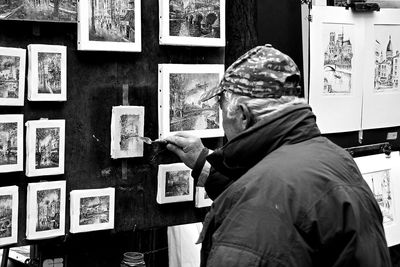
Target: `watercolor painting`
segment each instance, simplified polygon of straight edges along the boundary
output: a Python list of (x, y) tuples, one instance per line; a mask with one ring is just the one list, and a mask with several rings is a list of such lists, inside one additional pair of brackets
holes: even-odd
[(104, 223), (108, 223), (110, 218), (109, 219), (110, 205), (110, 196), (98, 196), (94, 197), (88, 197), (80, 199), (80, 208), (79, 225), (99, 224)]
[(45, 53), (38, 52), (38, 73), (39, 83), (38, 92), (42, 94), (61, 94), (61, 53)]
[[(2, 238), (11, 237), (12, 234), (13, 220), (12, 216), (13, 210), (12, 200), (13, 201), (12, 195), (0, 195), (0, 239)], [(15, 226), (15, 221), (14, 224)]]
[(17, 164), (18, 152), (18, 122), (0, 123), (0, 165), (8, 165)]
[(61, 193), (61, 189), (50, 189), (48, 190), (41, 190), (37, 191), (37, 220), (36, 231), (41, 232), (39, 231), (44, 231), (58, 229), (60, 228), (60, 211), (61, 199), (60, 201)]
[(184, 171), (172, 171), (166, 172), (166, 180), (165, 195), (166, 197), (179, 196), (189, 195), (190, 191), (190, 185), (189, 181), (191, 172), (187, 170), (182, 170)]
[(36, 169), (49, 168), (59, 167), (60, 142), (60, 128), (36, 128), (36, 160), (35, 167)]

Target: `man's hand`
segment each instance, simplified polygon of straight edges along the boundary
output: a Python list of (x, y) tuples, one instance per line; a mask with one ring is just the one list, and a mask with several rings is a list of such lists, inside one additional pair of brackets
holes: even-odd
[(187, 166), (192, 169), (194, 166), (199, 155), (204, 147), (202, 143), (200, 138), (191, 135), (186, 133), (177, 133), (176, 135), (170, 136), (164, 139), (168, 142), (167, 149), (175, 153), (183, 162)]

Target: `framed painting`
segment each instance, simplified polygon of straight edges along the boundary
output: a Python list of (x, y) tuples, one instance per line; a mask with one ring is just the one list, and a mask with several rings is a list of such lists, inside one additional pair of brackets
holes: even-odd
[(224, 135), (222, 124), (222, 114), (217, 99), (213, 98), (205, 102), (200, 101), (201, 97), (207, 92), (217, 86), (222, 78), (224, 71), (224, 65), (193, 65), (171, 64), (159, 64), (159, 71), (159, 138), (164, 138), (178, 132), (187, 132), (195, 135), (199, 137), (216, 137)]
[(23, 171), (23, 126), (24, 120), (22, 114), (17, 114), (13, 115), (0, 115), (0, 173), (8, 172)]
[(198, 187), (197, 185), (196, 189), (195, 198), (195, 207), (198, 208), (210, 207), (211, 206), (213, 201), (210, 199), (206, 192), (204, 187)]
[(141, 52), (141, 0), (119, 0), (117, 5), (113, 1), (105, 0), (88, 0), (84, 1), (79, 1), (78, 6), (79, 15), (78, 24), (78, 50), (110, 51), (137, 52)]
[(80, 0), (0, 0), (0, 19), (9, 20), (19, 20), (40, 21), (63, 22), (72, 22), (76, 23), (77, 17), (77, 2)]
[(398, 234), (400, 230), (400, 164), (399, 166), (400, 158), (399, 153), (392, 153), (389, 159), (385, 154), (380, 154), (356, 158), (354, 159), (356, 162), (365, 180), (369, 186), (379, 205), (383, 216), (383, 224), (385, 231), (386, 239), (389, 247), (400, 243), (400, 235)]
[(174, 164), (159, 165), (158, 176), (158, 184), (157, 199), (157, 203), (161, 204), (181, 202), (189, 201), (193, 201), (194, 192), (194, 182), (191, 176), (191, 169), (182, 163), (176, 163)]
[(225, 47), (225, 0), (159, 0), (160, 26), (159, 32), (160, 44), (165, 45), (203, 46), (220, 47)]
[(105, 188), (103, 189), (75, 190), (70, 192), (70, 214), (71, 218), (70, 227), (70, 232), (73, 233), (86, 232), (110, 229), (114, 229), (115, 200), (115, 188)]
[(65, 212), (66, 190), (66, 181), (55, 181), (53, 182), (29, 183), (27, 191), (27, 220), (26, 231), (27, 239), (32, 240), (41, 239), (45, 239), (63, 235), (65, 234)]
[(32, 45), (28, 45), (28, 59), (29, 63), (28, 74), (28, 100), (33, 101), (67, 101), (67, 50), (66, 46), (50, 45), (42, 45), (34, 44)]
[(144, 135), (144, 107), (138, 106), (120, 106), (116, 107), (113, 107), (112, 111), (111, 130), (111, 157), (115, 159), (118, 158), (143, 157), (143, 141), (136, 137), (140, 136), (143, 137)]
[(5, 106), (24, 106), (25, 77), (26, 55), (26, 50), (24, 49), (16, 48), (0, 47), (0, 105)]
[(64, 174), (65, 142), (65, 120), (52, 120), (42, 119), (44, 120), (29, 121), (25, 124), (27, 128), (26, 133), (26, 175), (30, 177), (36, 176), (51, 175)]
[(1, 209), (0, 216), (0, 246), (3, 246), (12, 244), (17, 243), (18, 227), (18, 186), (9, 186), (7, 187), (0, 187), (0, 211)]

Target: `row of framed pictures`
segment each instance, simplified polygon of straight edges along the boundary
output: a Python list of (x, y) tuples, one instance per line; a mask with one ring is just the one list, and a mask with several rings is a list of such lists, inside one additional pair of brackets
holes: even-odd
[[(28, 46), (28, 100), (33, 101), (67, 101), (67, 50), (66, 46), (32, 44)], [(26, 50), (21, 48), (16, 48), (0, 47), (0, 105), (9, 106), (24, 106), (26, 56)]]

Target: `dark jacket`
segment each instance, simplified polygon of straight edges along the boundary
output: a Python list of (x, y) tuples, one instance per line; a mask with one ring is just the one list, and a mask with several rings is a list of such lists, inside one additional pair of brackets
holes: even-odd
[(315, 122), (315, 117), (307, 104), (298, 104), (285, 109), (256, 124), (229, 142), (221, 149), (216, 151), (207, 158), (213, 169), (206, 183), (207, 193), (215, 199), (209, 213), (207, 214), (199, 241), (203, 243), (202, 252), (202, 266), (215, 267), (288, 266), (316, 266), (382, 267), (391, 266), (390, 259), (383, 228), (381, 211), (372, 193), (364, 180), (351, 156), (345, 151), (321, 136)]

